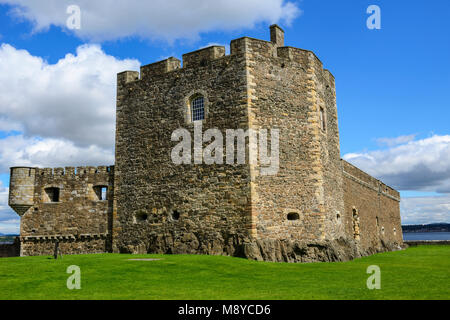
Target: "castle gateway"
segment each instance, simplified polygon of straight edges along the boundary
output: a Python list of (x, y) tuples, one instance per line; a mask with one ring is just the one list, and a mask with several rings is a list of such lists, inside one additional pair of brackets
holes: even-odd
[[(44, 169), (19, 167), (11, 169), (9, 205), (21, 216), (21, 256), (52, 254), (57, 240), (63, 254), (80, 254), (110, 252), (231, 255), (259, 260), (292, 262), (341, 261), (388, 250), (398, 249), (403, 246), (398, 192), (341, 159), (340, 150), (334, 77), (312, 52), (284, 45), (284, 31), (273, 24), (270, 42), (246, 37), (231, 41), (229, 56), (223, 46), (213, 46), (183, 55), (183, 66), (176, 57), (141, 67), (140, 73), (128, 70), (117, 75), (116, 166)], [(172, 158), (176, 143), (172, 134), (182, 127), (194, 138), (194, 129), (199, 123), (202, 127), (201, 135), (211, 129), (220, 130), (225, 137), (227, 129), (247, 131), (251, 130), (275, 129), (279, 131), (278, 169), (275, 174), (260, 174), (266, 164), (261, 162), (238, 164), (175, 163)], [(202, 155), (202, 150), (210, 143), (203, 140), (199, 155), (193, 147), (193, 157)], [(247, 155), (251, 153), (248, 143), (242, 147)]]

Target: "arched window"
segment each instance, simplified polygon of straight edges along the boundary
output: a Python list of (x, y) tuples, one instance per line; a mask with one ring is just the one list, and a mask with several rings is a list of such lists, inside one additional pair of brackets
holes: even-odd
[(199, 95), (195, 96), (191, 99), (191, 110), (192, 122), (196, 121), (200, 121), (205, 119), (205, 110), (204, 97)]

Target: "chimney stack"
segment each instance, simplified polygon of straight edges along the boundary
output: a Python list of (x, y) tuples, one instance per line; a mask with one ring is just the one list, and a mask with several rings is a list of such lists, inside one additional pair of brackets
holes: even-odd
[(284, 30), (279, 27), (279, 26), (275, 24), (270, 26), (270, 30), (271, 42), (278, 46), (279, 47), (284, 47)]

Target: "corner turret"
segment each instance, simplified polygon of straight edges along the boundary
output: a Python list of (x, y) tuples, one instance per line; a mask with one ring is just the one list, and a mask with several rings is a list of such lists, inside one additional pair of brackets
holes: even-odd
[(15, 167), (11, 169), (10, 179), (9, 200), (9, 205), (21, 218), (34, 204), (34, 195), (35, 183), (36, 169), (28, 167)]

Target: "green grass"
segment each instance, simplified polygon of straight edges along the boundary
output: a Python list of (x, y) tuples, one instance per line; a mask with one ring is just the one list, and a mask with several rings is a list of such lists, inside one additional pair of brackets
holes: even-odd
[[(64, 256), (62, 260), (55, 260), (49, 257), (33, 257), (0, 259), (0, 299), (166, 299), (170, 300), (203, 299), (257, 300), (262, 299), (278, 300), (305, 299), (450, 299), (450, 246), (421, 246), (402, 251), (385, 253), (344, 263), (291, 264), (258, 262), (238, 258), (211, 256), (165, 255), (140, 255), (136, 256), (111, 254), (68, 256)], [(65, 272), (69, 265), (78, 265), (81, 269), (81, 290), (69, 290), (66, 286), (67, 277), (71, 276)], [(365, 270), (371, 265), (378, 265), (381, 269), (381, 290), (369, 290), (366, 286), (368, 275)], [(163, 260), (157, 261), (128, 261), (132, 258), (158, 258)]]

